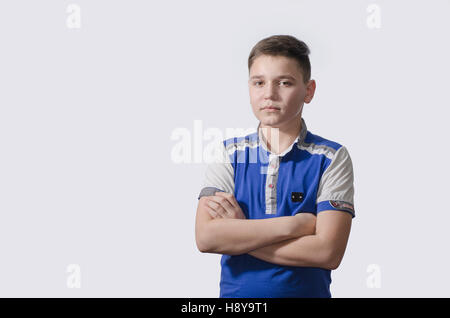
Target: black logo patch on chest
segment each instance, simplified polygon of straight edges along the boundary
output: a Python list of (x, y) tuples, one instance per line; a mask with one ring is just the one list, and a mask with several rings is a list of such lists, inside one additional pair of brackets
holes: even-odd
[(302, 202), (304, 198), (304, 194), (301, 192), (292, 192), (291, 195), (291, 201), (294, 202)]

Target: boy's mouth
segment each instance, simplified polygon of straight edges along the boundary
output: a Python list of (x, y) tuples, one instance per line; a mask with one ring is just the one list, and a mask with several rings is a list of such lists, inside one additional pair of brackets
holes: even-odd
[(269, 107), (265, 107), (261, 110), (272, 111), (279, 111), (280, 109), (280, 108), (273, 106), (267, 106)]

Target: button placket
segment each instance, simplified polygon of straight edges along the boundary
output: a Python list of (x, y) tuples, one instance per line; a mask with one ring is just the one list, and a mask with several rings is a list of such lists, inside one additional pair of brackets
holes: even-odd
[(266, 178), (266, 214), (276, 214), (277, 208), (277, 195), (276, 185), (278, 177), (279, 163), (279, 157), (275, 155), (269, 155), (269, 161)]

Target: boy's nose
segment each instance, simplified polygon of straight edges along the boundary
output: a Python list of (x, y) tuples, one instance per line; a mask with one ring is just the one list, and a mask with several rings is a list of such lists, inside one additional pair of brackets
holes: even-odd
[(277, 92), (276, 91), (276, 86), (272, 84), (268, 84), (265, 89), (264, 94), (265, 99), (275, 96)]

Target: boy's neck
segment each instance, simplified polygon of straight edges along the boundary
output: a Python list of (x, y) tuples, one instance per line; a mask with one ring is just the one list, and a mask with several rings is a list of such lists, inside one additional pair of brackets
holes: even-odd
[(279, 154), (285, 151), (295, 140), (299, 136), (301, 129), (302, 122), (301, 117), (294, 119), (280, 127), (276, 127), (264, 126), (260, 123), (258, 126), (259, 133), (263, 136), (263, 140), (266, 145), (268, 150), (273, 153)]

